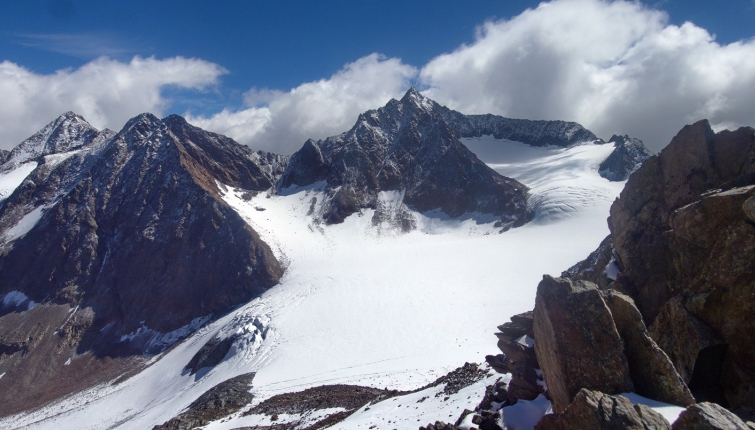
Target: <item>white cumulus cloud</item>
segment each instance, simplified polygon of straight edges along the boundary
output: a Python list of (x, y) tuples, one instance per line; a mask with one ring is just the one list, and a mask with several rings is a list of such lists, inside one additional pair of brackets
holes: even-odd
[(226, 110), (209, 117), (186, 115), (186, 119), (194, 125), (229, 136), (256, 149), (260, 149), (288, 155), (299, 149), (307, 138), (320, 139), (346, 131), (354, 124), (359, 113), (382, 106), (392, 98), (400, 97), (408, 88), (417, 71), (415, 67), (404, 64), (397, 58), (386, 58), (378, 54), (371, 54), (346, 65), (340, 70), (327, 79), (304, 83), (286, 92), (253, 89), (245, 94), (246, 109), (234, 112)]
[(95, 127), (119, 130), (129, 118), (146, 111), (160, 115), (169, 102), (161, 94), (161, 90), (167, 86), (200, 90), (217, 83), (220, 76), (226, 72), (221, 66), (203, 60), (178, 57), (165, 59), (134, 57), (130, 62), (126, 63), (102, 57), (75, 69), (60, 70), (51, 74), (38, 74), (10, 61), (3, 61), (0, 66), (0, 148), (10, 149), (64, 112), (70, 110), (82, 115)]
[(653, 150), (662, 149), (682, 126), (706, 117), (717, 128), (755, 124), (755, 40), (745, 40), (725, 45), (718, 44), (709, 32), (688, 22), (680, 26), (670, 25), (666, 14), (637, 2), (597, 0), (556, 0), (526, 11), (512, 19), (486, 22), (478, 28), (475, 41), (434, 59), (422, 68), (420, 78), (426, 94), (440, 103), (465, 113), (493, 113), (511, 117), (535, 119), (559, 119), (577, 121), (606, 139), (613, 133), (628, 134), (640, 138)]

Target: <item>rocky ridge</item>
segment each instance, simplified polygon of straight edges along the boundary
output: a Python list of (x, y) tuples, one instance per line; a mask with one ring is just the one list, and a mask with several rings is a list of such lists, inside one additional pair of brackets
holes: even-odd
[(438, 209), (453, 218), (472, 211), (499, 215), (502, 228), (516, 227), (529, 221), (533, 215), (527, 203), (527, 187), (512, 179), (501, 176), (482, 162), (458, 140), (457, 136), (443, 118), (441, 107), (411, 88), (400, 101), (392, 100), (384, 107), (362, 113), (351, 131), (320, 141), (309, 140), (292, 156), (288, 168), (281, 178), (278, 188), (283, 189), (296, 185), (302, 186), (324, 181), (327, 185), (328, 200), (319, 216), (327, 223), (340, 223), (349, 215), (367, 207), (378, 209), (373, 222), (380, 223), (380, 217), (391, 214), (381, 214), (380, 193), (390, 191), (400, 192), (400, 203), (394, 209), (403, 213), (401, 226), (408, 230), (414, 226), (406, 208), (422, 212)]
[[(265, 169), (261, 156), (225, 137), (202, 131), (175, 115), (161, 120), (147, 113), (131, 119), (119, 133), (97, 131), (77, 115), (68, 112), (14, 149), (0, 169), (8, 170), (33, 161), (37, 166), (17, 189), (0, 203), (0, 226), (5, 231), (0, 244), (0, 296), (24, 295), (26, 307), (3, 308), (0, 314), (0, 344), (5, 353), (0, 356), (0, 387), (15, 387), (2, 391), (0, 414), (14, 412), (116, 375), (143, 353), (157, 353), (188, 334), (219, 313), (246, 302), (276, 283), (283, 271), (267, 245), (220, 197), (220, 187), (227, 185), (256, 191), (271, 188), (276, 169)], [(26, 342), (21, 349), (14, 347), (21, 338)]]

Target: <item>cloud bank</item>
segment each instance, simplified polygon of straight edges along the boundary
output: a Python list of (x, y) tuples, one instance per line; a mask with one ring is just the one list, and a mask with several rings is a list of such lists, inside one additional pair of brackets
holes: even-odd
[(506, 116), (534, 119), (561, 119), (579, 122), (600, 136), (607, 137), (614, 133), (628, 134), (641, 139), (655, 152), (665, 146), (682, 126), (707, 117), (716, 128), (729, 128), (745, 125), (755, 125), (755, 40), (742, 41), (722, 46), (707, 31), (688, 22), (681, 26), (669, 25), (667, 14), (646, 7), (638, 2), (587, 0), (561, 0), (542, 4), (509, 20), (487, 22), (478, 28), (475, 42), (435, 58), (422, 68), (420, 80), (427, 88), (425, 93), (439, 102), (466, 113), (493, 113)]
[(211, 117), (186, 115), (187, 121), (202, 128), (227, 135), (254, 148), (285, 154), (289, 154), (299, 149), (308, 138), (320, 139), (347, 131), (355, 122), (359, 113), (382, 106), (392, 98), (400, 97), (409, 87), (412, 79), (417, 75), (417, 69), (394, 58), (389, 59), (377, 54), (371, 54), (345, 66), (329, 78), (302, 84), (286, 92), (253, 89), (245, 94), (245, 101), (249, 108), (235, 112), (225, 110)]
[[(330, 77), (302, 84), (287, 91), (251, 88), (245, 95), (245, 106), (239, 110), (226, 109), (212, 116), (185, 114), (192, 124), (229, 136), (252, 147), (290, 155), (308, 138), (322, 138), (348, 130), (361, 112), (383, 106), (391, 98), (399, 98), (412, 84), (440, 103), (465, 113), (492, 113), (516, 118), (569, 120), (579, 122), (603, 138), (623, 133), (642, 139), (653, 152), (665, 146), (682, 126), (707, 117), (716, 129), (755, 125), (755, 38), (721, 46), (709, 32), (688, 22), (680, 26), (670, 25), (666, 14), (637, 2), (620, 0), (553, 0), (507, 20), (486, 21), (477, 28), (474, 42), (438, 56), (420, 68), (375, 53), (349, 63)], [(98, 127), (118, 128), (130, 117), (145, 110), (159, 114), (169, 103), (160, 93), (167, 84), (190, 89), (202, 89), (217, 83), (224, 70), (218, 65), (195, 59), (135, 59), (127, 64), (100, 58), (76, 70), (66, 70), (40, 76), (9, 62), (0, 63), (0, 148), (15, 145), (65, 110), (76, 110)]]
[(161, 90), (167, 86), (198, 90), (214, 85), (225, 71), (222, 67), (206, 61), (179, 57), (164, 59), (134, 57), (128, 64), (103, 57), (90, 62), (75, 70), (68, 69), (45, 75), (35, 73), (9, 61), (0, 62), (0, 148), (10, 149), (40, 129), (65, 111), (71, 110), (82, 115), (95, 127), (119, 130), (129, 118), (146, 111), (160, 115), (169, 102), (161, 94)]

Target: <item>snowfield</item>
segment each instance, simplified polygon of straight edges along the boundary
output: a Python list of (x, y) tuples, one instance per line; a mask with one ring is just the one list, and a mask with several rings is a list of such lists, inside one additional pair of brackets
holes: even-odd
[[(245, 190), (225, 188), (224, 199), (261, 235), (288, 269), (281, 283), (250, 303), (201, 329), (171, 350), (155, 358), (150, 368), (118, 385), (104, 385), (73, 396), (37, 411), (0, 420), (1, 428), (37, 428), (146, 429), (171, 419), (208, 389), (229, 378), (249, 372), (258, 372), (253, 382), (254, 405), (271, 396), (325, 384), (354, 384), (402, 390), (419, 388), (467, 362), (482, 362), (486, 354), (497, 354), (495, 330), (512, 315), (533, 309), (536, 288), (543, 274), (557, 275), (592, 252), (608, 233), (606, 221), (610, 206), (625, 183), (607, 181), (598, 175), (598, 166), (610, 153), (614, 146), (586, 144), (569, 148), (540, 148), (485, 137), (463, 140), (466, 145), (494, 169), (529, 186), (537, 213), (535, 221), (499, 235), (490, 216), (470, 214), (454, 219), (437, 212), (413, 213), (418, 229), (403, 234), (389, 224), (372, 226), (373, 209), (349, 216), (343, 224), (328, 226), (314, 222), (310, 210), (322, 204), (322, 184), (251, 196)], [(502, 375), (492, 375), (446, 400), (435, 396), (438, 387), (362, 408), (335, 429), (378, 428), (413, 429), (437, 420), (455, 421), (462, 409), (475, 407), (486, 386)], [(220, 332), (221, 337), (236, 333), (240, 336), (223, 362), (192, 376), (183, 368), (204, 343)], [(236, 415), (227, 421), (213, 423), (207, 429), (228, 429), (245, 425), (270, 424), (262, 417)], [(525, 424), (532, 410), (544, 412), (548, 406), (537, 399), (509, 412)], [(400, 207), (401, 193), (381, 193), (381, 204), (387, 207)], [(416, 403), (424, 395), (431, 400)]]

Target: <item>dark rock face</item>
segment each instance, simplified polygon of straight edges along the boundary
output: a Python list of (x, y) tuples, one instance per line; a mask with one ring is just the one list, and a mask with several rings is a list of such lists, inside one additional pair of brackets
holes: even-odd
[(0, 149), (0, 165), (2, 165), (7, 159), (9, 155), (9, 151), (4, 150)]
[(643, 162), (649, 158), (652, 154), (646, 148), (641, 140), (627, 136), (620, 136), (614, 135), (608, 142), (614, 144), (615, 148), (608, 158), (599, 165), (599, 174), (603, 177), (611, 181), (622, 181), (627, 180), (629, 176), (639, 168)]
[(249, 393), (255, 373), (247, 373), (220, 383), (203, 394), (188, 407), (186, 411), (165, 423), (161, 425), (153, 427), (153, 430), (190, 430), (199, 426), (205, 425), (213, 421), (229, 415), (237, 411), (251, 402), (254, 397)]
[(378, 204), (378, 193), (382, 191), (397, 191), (401, 193), (401, 202), (420, 212), (439, 209), (453, 218), (469, 212), (478, 212), (499, 215), (504, 228), (521, 225), (529, 221), (533, 215), (527, 204), (527, 187), (512, 179), (501, 176), (482, 162), (462, 144), (442, 116), (440, 106), (411, 89), (400, 101), (392, 100), (383, 108), (362, 113), (351, 131), (320, 141), (308, 140), (301, 150), (292, 155), (287, 170), (281, 177), (279, 187), (284, 189), (293, 185), (303, 186), (323, 181), (327, 184), (328, 199), (320, 216), (326, 223), (340, 223), (349, 215), (365, 207), (375, 208)]
[(583, 387), (613, 394), (634, 391), (627, 360), (623, 352), (624, 346), (609, 309), (596, 286), (582, 281), (573, 282), (565, 278), (553, 278), (546, 275), (538, 286), (534, 313), (535, 351), (547, 383), (555, 412), (563, 412)]
[(191, 375), (196, 374), (201, 368), (213, 367), (220, 363), (225, 357), (230, 350), (236, 338), (232, 336), (221, 340), (216, 337), (214, 337), (207, 342), (192, 358), (185, 368), (189, 370)]
[[(0, 231), (6, 231), (36, 210), (40, 217), (34, 228), (17, 237), (0, 236), (0, 295), (17, 289), (37, 303), (66, 305), (80, 313), (86, 309), (90, 316), (73, 348), (79, 355), (91, 350), (97, 357), (115, 357), (161, 351), (181, 336), (170, 336), (164, 342), (161, 335), (189, 325), (185, 335), (208, 319), (258, 295), (277, 282), (283, 271), (268, 246), (220, 197), (219, 183), (254, 191), (268, 189), (276, 178), (274, 164), (286, 160), (253, 152), (227, 138), (191, 126), (175, 115), (161, 120), (147, 113), (134, 118), (117, 134), (96, 131), (78, 116), (66, 114), (14, 149), (4, 167), (21, 160), (38, 161), (38, 166), (10, 196), (0, 203)], [(36, 372), (40, 379), (27, 380), (13, 389), (33, 396), (55, 382), (54, 372)], [(0, 381), (0, 388), (12, 379), (10, 373)]]
[(582, 389), (575, 398), (573, 403), (562, 413), (544, 415), (535, 427), (536, 430), (604, 429), (606, 430), (625, 429), (643, 430), (654, 429), (658, 430), (671, 428), (668, 422), (662, 415), (643, 405), (634, 405), (624, 396), (611, 396), (600, 392)]
[(751, 430), (739, 417), (714, 403), (702, 402), (688, 407), (671, 426), (671, 430)]
[(724, 402), (723, 389), (720, 383), (723, 362), (728, 348), (726, 342), (710, 327), (686, 309), (680, 297), (674, 297), (666, 303), (650, 329), (651, 336), (657, 341), (659, 346), (669, 355), (684, 380), (690, 387), (699, 400), (704, 400)]
[(458, 137), (480, 137), (484, 135), (491, 135), (498, 139), (505, 139), (524, 143), (534, 146), (544, 146), (551, 145), (565, 147), (578, 143), (592, 141), (602, 143), (601, 139), (597, 138), (593, 133), (575, 122), (535, 120), (517, 119), (512, 119), (490, 114), (482, 115), (465, 115), (458, 112), (436, 104), (442, 117)]
[[(660, 154), (649, 158), (630, 178), (620, 197), (612, 206), (609, 222), (621, 271), (613, 287), (631, 295), (646, 321), (653, 327), (653, 333), (682, 333), (699, 324), (685, 315), (692, 315), (725, 342), (727, 348), (721, 360), (721, 351), (703, 346), (699, 351), (707, 351), (699, 370), (709, 375), (721, 372), (719, 383), (728, 405), (755, 406), (755, 324), (755, 301), (742, 299), (755, 295), (755, 227), (748, 215), (748, 202), (755, 193), (755, 130), (748, 128), (714, 134), (706, 120), (683, 128)], [(689, 375), (692, 352), (682, 354), (672, 349), (669, 354), (682, 375)], [(662, 311), (671, 299), (680, 301), (675, 308)], [(689, 343), (690, 349), (697, 349), (702, 343)], [(671, 343), (658, 336), (661, 346)], [(688, 379), (691, 386), (696, 371)], [(655, 319), (664, 321), (656, 326)], [(682, 306), (688, 313), (678, 311)], [(661, 312), (672, 313), (661, 317)]]

